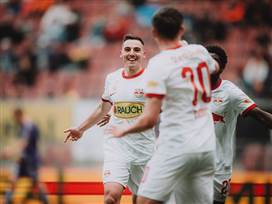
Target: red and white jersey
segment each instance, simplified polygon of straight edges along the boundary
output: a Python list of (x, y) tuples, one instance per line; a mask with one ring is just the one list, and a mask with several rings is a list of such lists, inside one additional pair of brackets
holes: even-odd
[(232, 170), (232, 166), (234, 153), (234, 138), (237, 120), (238, 115), (241, 114), (242, 115), (256, 107), (256, 105), (247, 95), (231, 82), (227, 80), (221, 80), (218, 84), (212, 91), (212, 103), (211, 108), (213, 116), (215, 126), (216, 140), (216, 174), (230, 174)]
[(183, 153), (202, 152), (215, 150), (215, 140), (214, 127), (212, 119), (212, 115), (209, 109), (209, 105), (211, 97), (210, 73), (216, 70), (214, 61), (205, 48), (200, 45), (186, 45), (173, 49), (165, 50), (150, 59), (147, 69), (147, 83), (145, 92), (147, 97), (164, 97), (161, 116), (160, 133), (158, 144), (158, 148), (165, 148), (166, 151), (179, 154)]
[[(144, 92), (145, 78), (145, 70), (143, 69), (135, 75), (130, 77), (126, 77), (123, 67), (114, 72), (109, 74), (106, 78), (104, 92), (101, 100), (107, 101), (111, 103), (113, 107), (111, 111), (112, 115), (109, 125), (127, 126), (134, 123), (137, 118), (143, 113), (145, 102)], [(115, 159), (127, 159), (131, 161), (139, 164), (144, 163), (149, 160), (152, 154), (154, 149), (155, 139), (155, 134), (154, 129), (150, 129), (139, 133), (128, 134), (126, 137), (118, 138), (114, 137), (111, 135), (106, 135), (105, 138), (104, 148), (105, 150), (105, 159), (107, 159), (107, 155), (109, 155), (110, 159), (114, 159), (114, 157), (119, 157)]]

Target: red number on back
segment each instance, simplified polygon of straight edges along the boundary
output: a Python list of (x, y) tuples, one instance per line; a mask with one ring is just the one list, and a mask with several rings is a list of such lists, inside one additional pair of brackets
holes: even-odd
[[(202, 89), (202, 94), (201, 98), (203, 102), (207, 103), (211, 101), (211, 92), (210, 77), (209, 70), (207, 64), (204, 62), (200, 62), (202, 63), (199, 63), (196, 70), (197, 70), (197, 75), (201, 89)], [(182, 78), (186, 78), (188, 75), (190, 78), (190, 80), (193, 86), (194, 93), (194, 97), (192, 103), (195, 106), (197, 103), (198, 98), (197, 100), (199, 90), (198, 89), (195, 82), (195, 78), (193, 70), (191, 67), (184, 67), (181, 74)], [(208, 84), (205, 84), (204, 81), (204, 75), (203, 77), (204, 71), (206, 72), (208, 79)]]
[[(206, 102), (207, 103), (211, 101), (211, 92), (210, 77), (209, 70), (207, 64), (204, 62), (203, 62), (199, 64), (197, 68), (197, 73), (201, 87), (203, 92), (202, 97), (203, 102)], [(203, 79), (203, 73), (202, 71), (203, 69), (207, 71), (206, 72), (208, 79), (208, 87), (205, 87), (205, 85)]]
[(197, 93), (198, 91), (195, 83), (194, 76), (192, 68), (188, 67), (184, 67), (182, 70), (182, 77), (185, 78), (186, 78), (187, 73), (191, 74), (190, 75), (190, 79), (193, 86), (194, 92), (194, 98), (192, 102), (193, 105), (195, 106), (197, 103)]

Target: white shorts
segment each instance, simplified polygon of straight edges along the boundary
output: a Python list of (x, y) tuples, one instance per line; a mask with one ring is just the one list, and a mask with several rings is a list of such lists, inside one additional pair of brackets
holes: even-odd
[(131, 192), (136, 195), (138, 190), (139, 185), (144, 172), (144, 169), (145, 165), (136, 165), (124, 160), (112, 160), (114, 161), (110, 161), (104, 162), (103, 175), (103, 181), (104, 183), (113, 182), (118, 183), (124, 186), (124, 187), (128, 186)]
[(230, 189), (231, 174), (228, 174), (224, 175), (215, 175), (214, 180), (214, 199), (215, 201), (224, 202), (226, 199), (229, 193)]
[[(213, 151), (201, 153), (189, 153), (173, 156), (171, 156), (166, 153), (162, 154), (157, 151), (147, 165), (138, 193), (138, 195), (151, 199), (164, 202), (168, 201), (169, 204), (178, 203), (195, 204), (212, 204), (213, 200), (213, 180), (215, 164), (215, 156)], [(174, 198), (169, 199), (170, 195), (170, 194), (174, 192), (173, 196), (179, 200), (176, 203)]]

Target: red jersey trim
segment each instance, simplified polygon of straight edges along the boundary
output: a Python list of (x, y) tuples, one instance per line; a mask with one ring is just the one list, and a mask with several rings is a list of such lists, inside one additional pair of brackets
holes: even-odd
[(100, 99), (104, 102), (107, 102), (111, 104), (112, 105), (114, 104), (110, 101), (103, 98)]
[(161, 94), (145, 94), (145, 97), (149, 98), (153, 98), (154, 97), (159, 99), (163, 99), (165, 95)]
[(165, 49), (168, 50), (170, 50), (177, 49), (183, 46), (180, 44), (177, 45), (173, 47)]
[(122, 77), (126, 79), (130, 79), (135, 78), (139, 76), (143, 73), (145, 69), (142, 68), (141, 70), (133, 75), (129, 76), (126, 76), (125, 70), (123, 69), (122, 73)]
[(213, 90), (217, 89), (222, 83), (222, 79), (220, 78), (215, 85), (212, 85), (211, 88)]
[(253, 104), (243, 111), (242, 113), (243, 117), (245, 115), (250, 111), (256, 107), (258, 106), (254, 103), (255, 104)]

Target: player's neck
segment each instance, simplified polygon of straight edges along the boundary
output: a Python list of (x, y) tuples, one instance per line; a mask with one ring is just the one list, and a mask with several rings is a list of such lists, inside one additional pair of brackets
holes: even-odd
[(178, 39), (174, 39), (176, 40), (159, 40), (159, 49), (161, 50), (165, 50), (176, 49), (182, 46), (182, 44), (180, 40)]
[(216, 81), (213, 82), (212, 80), (211, 85), (211, 89), (213, 90), (219, 87), (222, 81), (223, 80), (219, 77)]
[(125, 72), (125, 76), (128, 77), (130, 77), (135, 75), (140, 72), (143, 68), (141, 67), (126, 67), (124, 68)]

